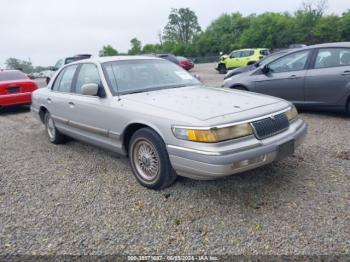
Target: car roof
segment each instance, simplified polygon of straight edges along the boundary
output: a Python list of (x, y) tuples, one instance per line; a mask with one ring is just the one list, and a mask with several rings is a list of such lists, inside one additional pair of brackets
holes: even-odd
[(95, 63), (102, 63), (118, 61), (123, 61), (142, 60), (164, 60), (162, 59), (157, 57), (147, 56), (110, 56), (108, 57), (101, 57), (86, 59), (77, 61), (69, 64), (69, 65), (76, 64), (92, 62)]
[(253, 50), (251, 51), (260, 50), (268, 50), (268, 48), (247, 48), (243, 49), (233, 50), (233, 52), (238, 51), (250, 51)]

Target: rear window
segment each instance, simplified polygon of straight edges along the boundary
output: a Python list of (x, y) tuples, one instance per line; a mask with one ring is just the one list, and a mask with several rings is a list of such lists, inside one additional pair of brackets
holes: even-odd
[(19, 71), (0, 71), (0, 81), (5, 81), (20, 80), (29, 79), (25, 74)]

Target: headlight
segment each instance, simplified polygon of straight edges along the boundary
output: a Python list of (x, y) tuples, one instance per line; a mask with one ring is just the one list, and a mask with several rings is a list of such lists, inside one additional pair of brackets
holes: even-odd
[(286, 112), (286, 115), (289, 121), (293, 120), (294, 119), (298, 116), (298, 112), (296, 108), (295, 107), (294, 105), (291, 109)]
[(252, 126), (248, 123), (243, 123), (245, 124), (241, 124), (233, 126), (221, 128), (201, 129), (177, 127), (172, 128), (173, 133), (177, 138), (190, 141), (199, 142), (212, 143), (224, 141), (246, 136), (253, 134)]

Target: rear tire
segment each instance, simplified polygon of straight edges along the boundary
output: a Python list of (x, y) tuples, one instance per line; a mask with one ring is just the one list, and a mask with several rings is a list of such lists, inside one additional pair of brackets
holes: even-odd
[(227, 73), (227, 69), (225, 65), (226, 64), (219, 64), (218, 69), (219, 73), (222, 74), (226, 74)]
[(54, 120), (52, 118), (49, 112), (46, 112), (44, 119), (45, 126), (46, 132), (48, 136), (50, 142), (54, 144), (61, 144), (65, 142), (66, 141), (66, 137), (58, 131), (56, 127), (55, 126)]
[(149, 128), (143, 128), (138, 130), (132, 135), (129, 146), (129, 155), (130, 163), (133, 173), (140, 184), (148, 188), (157, 190), (165, 188), (173, 184), (177, 176), (171, 165), (164, 141), (162, 139), (156, 132)]

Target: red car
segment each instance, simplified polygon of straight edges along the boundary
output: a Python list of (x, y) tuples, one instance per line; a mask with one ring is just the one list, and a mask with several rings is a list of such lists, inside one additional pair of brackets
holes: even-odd
[(38, 88), (36, 83), (32, 80), (28, 78), (25, 74), (20, 71), (16, 70), (8, 70), (0, 69), (0, 107), (15, 105), (20, 105), (31, 104), (32, 100), (32, 92)]
[(180, 66), (186, 70), (188, 71), (194, 67), (194, 65), (192, 61), (193, 60), (188, 59), (184, 57), (178, 56), (177, 58), (179, 62), (179, 66)]

